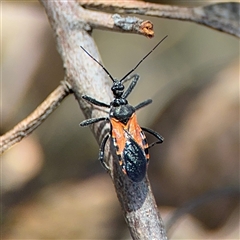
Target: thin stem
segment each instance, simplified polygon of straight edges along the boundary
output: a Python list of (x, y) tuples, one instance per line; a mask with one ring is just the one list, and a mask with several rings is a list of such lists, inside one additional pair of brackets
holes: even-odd
[(95, 9), (103, 11), (110, 11), (115, 13), (128, 14), (135, 14), (165, 18), (181, 20), (185, 21), (194, 22), (235, 36), (240, 37), (239, 19), (240, 5), (239, 3), (235, 2), (216, 3), (198, 7), (185, 7), (170, 5), (165, 5), (132, 0), (118, 0), (114, 1), (98, 0), (99, 1), (91, 0), (79, 0), (79, 2), (83, 7), (91, 9)]
[(41, 105), (36, 108), (30, 115), (19, 123), (12, 129), (0, 137), (0, 150), (1, 154), (6, 150), (8, 149), (16, 143), (20, 141), (34, 131), (57, 107), (70, 92), (70, 90), (66, 82), (62, 82), (44, 101)]

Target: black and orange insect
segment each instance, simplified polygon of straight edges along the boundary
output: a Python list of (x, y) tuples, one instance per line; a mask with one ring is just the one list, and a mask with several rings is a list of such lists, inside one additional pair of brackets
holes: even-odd
[[(105, 145), (110, 136), (116, 149), (116, 153), (123, 173), (127, 175), (133, 182), (141, 182), (145, 176), (148, 162), (149, 162), (149, 156), (148, 149), (156, 144), (163, 143), (163, 137), (153, 130), (139, 126), (136, 115), (136, 110), (146, 106), (153, 101), (150, 99), (146, 100), (134, 107), (130, 105), (126, 99), (136, 85), (139, 79), (139, 75), (135, 74), (129, 76), (141, 63), (145, 59), (150, 55), (167, 36), (165, 36), (148, 54), (143, 57), (135, 67), (131, 70), (120, 80), (114, 79), (105, 67), (85, 50), (83, 47), (81, 47), (93, 60), (101, 66), (113, 82), (112, 90), (114, 98), (113, 101), (108, 104), (99, 101), (84, 94), (82, 98), (91, 104), (110, 109), (109, 116), (105, 117), (87, 119), (80, 123), (80, 126), (86, 126), (101, 121), (106, 121), (110, 122), (110, 131), (103, 139), (100, 145), (99, 156), (99, 160), (106, 170), (110, 169), (104, 161), (104, 153)], [(148, 145), (144, 132), (149, 133), (156, 137), (158, 141)], [(125, 92), (123, 83), (132, 79), (133, 79)]]

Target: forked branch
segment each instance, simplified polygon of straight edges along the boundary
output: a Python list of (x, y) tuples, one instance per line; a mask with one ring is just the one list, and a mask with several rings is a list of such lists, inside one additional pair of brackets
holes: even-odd
[(132, 13), (135, 14), (165, 18), (194, 22), (235, 36), (240, 37), (240, 29), (239, 25), (240, 11), (240, 3), (234, 2), (230, 2), (210, 4), (204, 6), (198, 7), (185, 7), (170, 5), (165, 5), (133, 0), (118, 0), (114, 1), (98, 0), (78, 0), (80, 4), (84, 7), (89, 9), (93, 9), (103, 11), (110, 11), (115, 13), (128, 14)]
[[(88, 103), (82, 99), (82, 95), (90, 95), (91, 97), (103, 102), (108, 103), (112, 100), (111, 88), (109, 79), (105, 72), (98, 66), (93, 66), (93, 59), (86, 56), (86, 54), (80, 47), (80, 45), (89, 52), (92, 56), (100, 61), (96, 46), (90, 34), (92, 26), (94, 28), (93, 19), (97, 16), (99, 24), (102, 20), (105, 21), (106, 13), (101, 13), (83, 9), (76, 1), (50, 1), (42, 0), (42, 2), (57, 40), (58, 49), (63, 61), (66, 72), (66, 77), (79, 104), (84, 113), (87, 118), (97, 118), (106, 116), (106, 114), (98, 109), (94, 108)], [(165, 229), (156, 205), (149, 182), (146, 177), (141, 183), (134, 183), (122, 174), (114, 148), (108, 140), (105, 148), (107, 161), (110, 167), (110, 174), (114, 183), (118, 197), (123, 210), (124, 215), (133, 239), (150, 239), (161, 240), (166, 239)], [(114, 24), (113, 30), (123, 31), (122, 27), (130, 26), (124, 30), (135, 34), (134, 26), (142, 26), (136, 23), (136, 19), (131, 17), (124, 17), (122, 23), (117, 28)], [(92, 131), (98, 142), (105, 136), (105, 130), (109, 131), (108, 125), (103, 122), (97, 122), (93, 124)], [(149, 36), (139, 30), (137, 33)], [(117, 16), (108, 14), (113, 18)]]

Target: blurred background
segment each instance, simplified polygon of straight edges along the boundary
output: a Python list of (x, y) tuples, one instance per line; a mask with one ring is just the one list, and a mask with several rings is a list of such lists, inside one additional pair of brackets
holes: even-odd
[[(93, 35), (105, 66), (114, 77), (121, 78), (164, 36), (169, 36), (139, 67), (136, 72), (140, 75), (140, 82), (129, 97), (129, 102), (133, 105), (151, 97), (154, 103), (138, 112), (138, 120), (140, 125), (152, 128), (165, 137), (164, 143), (151, 149), (148, 174), (159, 209), (165, 223), (169, 229), (169, 238), (174, 239), (239, 239), (239, 42), (238, 38), (192, 23), (140, 16), (153, 21), (155, 36), (152, 40), (137, 35), (94, 30)], [(74, 96), (70, 95), (63, 102), (35, 132), (3, 154), (1, 160), (2, 239), (131, 239), (122, 214), (111, 180), (97, 160), (98, 154), (98, 146), (89, 128), (80, 128), (79, 124), (84, 118)], [(64, 75), (61, 59), (56, 50), (55, 42), (45, 11), (38, 2), (16, 2), (6, 1), (1, 3), (2, 10), (1, 39), (1, 65), (2, 71), (1, 88), (1, 136), (30, 114), (59, 84)], [(148, 135), (149, 142), (155, 141)], [(192, 5), (190, 1), (183, 4)], [(205, 1), (197, 4), (209, 3)]]

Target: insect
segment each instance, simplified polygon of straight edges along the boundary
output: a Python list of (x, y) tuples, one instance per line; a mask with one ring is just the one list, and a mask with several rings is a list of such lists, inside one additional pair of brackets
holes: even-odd
[[(130, 105), (126, 99), (136, 85), (139, 79), (139, 75), (136, 74), (130, 75), (158, 46), (167, 36), (165, 36), (152, 50), (141, 59), (135, 67), (131, 70), (120, 80), (114, 79), (105, 67), (81, 46), (84, 52), (93, 59), (96, 63), (100, 65), (113, 82), (111, 89), (114, 97), (113, 101), (108, 104), (99, 101), (84, 94), (82, 98), (91, 104), (101, 107), (109, 108), (109, 116), (105, 117), (87, 119), (81, 122), (79, 126), (86, 126), (101, 121), (106, 121), (110, 122), (110, 132), (105, 135), (100, 145), (99, 154), (99, 160), (105, 169), (110, 170), (104, 160), (104, 151), (107, 140), (111, 138), (115, 147), (119, 162), (123, 173), (127, 175), (133, 182), (141, 182), (145, 176), (147, 167), (149, 160), (149, 156), (148, 149), (156, 144), (163, 143), (163, 137), (153, 130), (139, 126), (136, 115), (136, 110), (137, 110), (153, 102), (151, 99), (145, 100), (134, 107)], [(149, 145), (148, 144), (144, 132), (150, 133), (158, 140)], [(131, 80), (132, 80), (125, 92), (124, 90), (124, 83)]]

